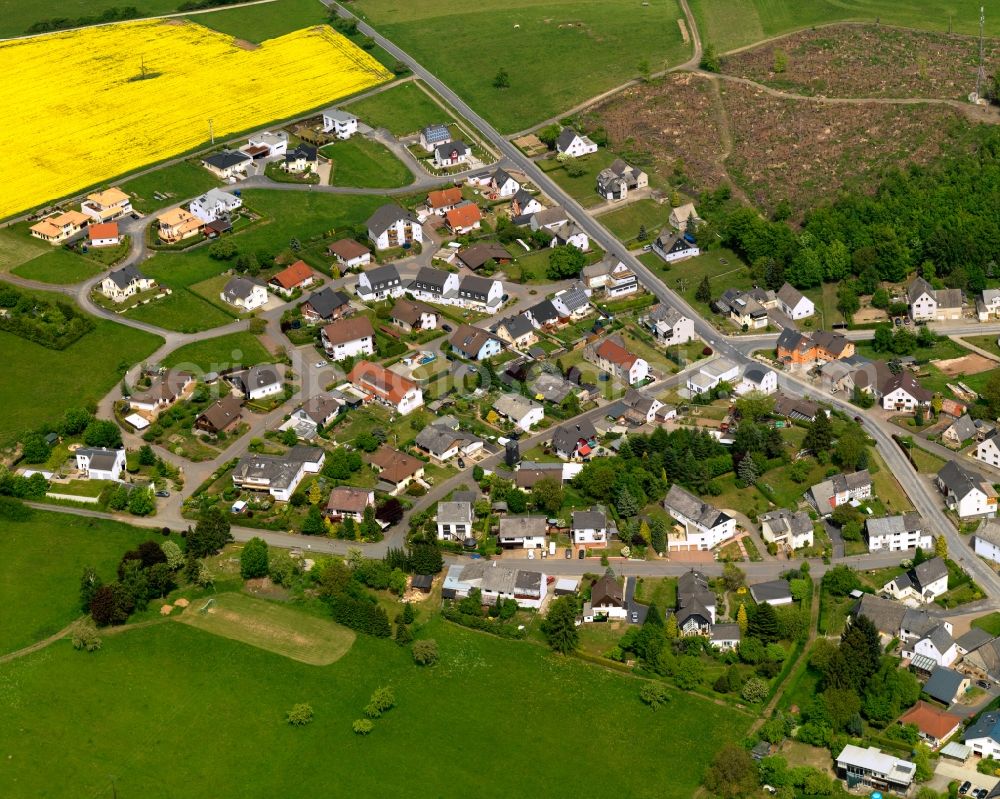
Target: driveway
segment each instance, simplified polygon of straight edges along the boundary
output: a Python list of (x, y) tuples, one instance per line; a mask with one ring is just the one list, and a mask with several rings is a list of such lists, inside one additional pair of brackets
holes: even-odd
[[(637, 577), (631, 576), (626, 578), (624, 597), (628, 614), (628, 622), (641, 625), (644, 624), (649, 608), (648, 606), (635, 602), (634, 597), (637, 581)], [(637, 614), (637, 621), (632, 622), (632, 613)]]
[(824, 518), (823, 525), (825, 530), (831, 542), (832, 550), (832, 557), (837, 558), (844, 557), (845, 549), (845, 544), (839, 528)]

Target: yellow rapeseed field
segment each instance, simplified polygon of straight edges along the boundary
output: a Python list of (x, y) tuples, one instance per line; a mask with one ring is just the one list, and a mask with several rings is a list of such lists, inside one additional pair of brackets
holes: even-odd
[(153, 20), (90, 28), (0, 43), (0, 107), (5, 109), (6, 122), (0, 126), (0, 148), (8, 154), (0, 189), (0, 219), (208, 142), (209, 118), (217, 138), (314, 108), (389, 79), (391, 75), (379, 62), (326, 25), (299, 31), (254, 46), (184, 20)]

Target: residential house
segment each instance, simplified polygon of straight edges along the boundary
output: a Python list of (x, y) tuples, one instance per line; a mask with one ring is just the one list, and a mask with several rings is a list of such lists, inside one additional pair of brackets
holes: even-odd
[(979, 646), (965, 655), (961, 663), (962, 671), (976, 679), (987, 679), (996, 682), (1000, 682), (1000, 638), (992, 638), (991, 640)]
[(335, 486), (331, 491), (323, 513), (332, 521), (341, 522), (349, 518), (357, 522), (363, 521), (365, 508), (375, 507), (374, 491), (369, 489), (346, 486)]
[(337, 107), (331, 107), (323, 110), (322, 115), (322, 129), (324, 133), (331, 133), (341, 140), (349, 139), (352, 135), (358, 132), (358, 117)]
[(267, 131), (248, 137), (248, 145), (241, 149), (253, 158), (276, 157), (284, 155), (287, 150), (288, 140), (288, 134), (284, 131), (271, 132)]
[(589, 457), (596, 445), (597, 433), (592, 422), (586, 419), (580, 420), (561, 425), (553, 430), (551, 442), (552, 447), (557, 456), (566, 461)]
[(700, 247), (688, 235), (664, 229), (654, 240), (652, 244), (652, 250), (666, 262), (671, 263), (700, 255)]
[(100, 223), (90, 224), (87, 229), (89, 246), (97, 248), (113, 246), (119, 245), (123, 238), (117, 222), (110, 222), (106, 223)]
[(284, 171), (291, 174), (298, 174), (317, 173), (319, 164), (317, 147), (304, 143), (300, 143), (292, 150), (286, 152), (280, 168)]
[(527, 432), (544, 418), (544, 405), (517, 394), (501, 394), (494, 402), (492, 407), (498, 414), (512, 422), (516, 427)]
[(350, 383), (370, 399), (389, 406), (401, 415), (405, 415), (423, 405), (423, 397), (421, 389), (412, 381), (378, 364), (362, 360), (355, 363), (348, 377)]
[(335, 392), (329, 395), (325, 394), (314, 395), (307, 400), (291, 415), (300, 419), (307, 420), (317, 428), (327, 426), (335, 420), (346, 407), (345, 403), (337, 397), (340, 392)]
[(239, 176), (245, 176), (247, 168), (252, 162), (252, 157), (244, 152), (225, 150), (202, 158), (202, 165), (222, 181), (230, 181)]
[(407, 454), (383, 445), (368, 457), (368, 461), (377, 471), (380, 482), (376, 487), (380, 490), (393, 496), (402, 493), (412, 482), (422, 480), (424, 473), (425, 466), (424, 462)]
[(596, 153), (598, 148), (597, 144), (585, 136), (578, 133), (573, 129), (568, 127), (564, 127), (561, 132), (556, 142), (556, 149), (559, 154), (563, 154), (574, 158), (590, 154)]
[(951, 633), (950, 626), (943, 623), (934, 626), (920, 637), (910, 646), (904, 643), (902, 654), (905, 659), (912, 659), (918, 656), (924, 656), (940, 666), (951, 666), (958, 658), (957, 647)]
[(116, 187), (112, 187), (106, 190), (88, 195), (81, 205), (81, 212), (92, 218), (97, 223), (103, 223), (110, 222), (132, 213), (131, 199), (128, 194)]
[(359, 273), (356, 288), (357, 293), (364, 301), (373, 302), (382, 301), (386, 299), (399, 297), (403, 294), (404, 290), (397, 267), (393, 264), (387, 264)]
[(924, 532), (922, 519), (918, 513), (912, 512), (900, 515), (882, 518), (869, 518), (866, 522), (866, 531), (869, 551), (904, 551), (919, 547), (923, 550), (929, 550), (933, 545), (932, 537), (929, 532)]
[(448, 141), (436, 145), (433, 150), (433, 162), (435, 167), (439, 169), (446, 168), (462, 164), (467, 163), (470, 157), (470, 149), (463, 141), (459, 140)]
[[(977, 440), (979, 430), (969, 414), (963, 414), (944, 430), (941, 435), (943, 440), (951, 446), (960, 447), (966, 440)], [(981, 456), (982, 443), (975, 451), (975, 457), (988, 463), (993, 463), (991, 456), (996, 452), (996, 465), (1000, 465), (1000, 448), (994, 442), (991, 447), (983, 451)]]
[(590, 601), (585, 603), (582, 616), (585, 623), (600, 620), (626, 619), (628, 615), (628, 603), (626, 602), (623, 589), (617, 578), (612, 575), (605, 574), (592, 584)]
[(138, 293), (151, 289), (155, 284), (154, 280), (143, 275), (136, 266), (130, 264), (111, 272), (101, 281), (100, 288), (102, 294), (116, 302), (121, 302)]
[(929, 678), (923, 688), (924, 693), (932, 698), (949, 706), (956, 701), (968, 690), (971, 681), (968, 676), (944, 666), (935, 666), (932, 670)]
[(229, 395), (218, 400), (197, 416), (194, 425), (195, 429), (214, 435), (232, 432), (240, 423), (242, 419), (242, 404), (239, 398)]
[(676, 594), (677, 598), (677, 606), (675, 613), (679, 632), (682, 636), (701, 635), (709, 635), (716, 620), (716, 607), (717, 599), (715, 593), (710, 589), (705, 575), (692, 569), (678, 577)]
[(854, 386), (853, 378), (854, 366), (848, 363), (837, 361), (831, 361), (820, 366), (819, 371), (823, 388), (833, 393), (840, 391), (847, 393), (853, 392)]
[(703, 501), (675, 483), (670, 489), (663, 503), (666, 511), (676, 520), (680, 522), (681, 530), (672, 532), (668, 537), (668, 549), (676, 551), (708, 551), (736, 534), (736, 520)]
[(317, 324), (324, 321), (329, 322), (350, 314), (352, 310), (349, 297), (341, 291), (337, 291), (329, 287), (326, 287), (317, 292), (313, 292), (305, 302), (300, 306), (303, 318), (310, 324)]
[(586, 511), (572, 511), (571, 537), (573, 544), (595, 548), (606, 547), (609, 539), (609, 532), (607, 516), (603, 509), (599, 508)]
[(936, 751), (950, 738), (956, 734), (960, 728), (962, 723), (961, 717), (941, 710), (923, 701), (918, 701), (915, 705), (900, 717), (898, 721), (903, 725), (911, 724), (915, 726), (921, 739)]
[(153, 379), (150, 387), (132, 394), (128, 399), (130, 408), (152, 418), (177, 401), (190, 395), (194, 389), (194, 377), (185, 371), (171, 370)]
[(545, 230), (550, 233), (554, 233), (558, 228), (569, 223), (570, 219), (565, 210), (560, 206), (555, 206), (550, 208), (546, 208), (531, 215), (528, 224), (532, 231)]
[(249, 453), (239, 460), (232, 474), (233, 483), (236, 488), (253, 491), (267, 491), (275, 500), (285, 502), (289, 501), (306, 474), (318, 474), (325, 460), (325, 451), (319, 447), (295, 446), (283, 455), (278, 456)]
[(641, 318), (641, 322), (654, 336), (658, 342), (668, 347), (682, 344), (695, 339), (693, 320), (685, 316), (673, 307), (657, 304), (651, 308), (647, 315)]
[(715, 648), (723, 652), (734, 651), (738, 648), (741, 638), (741, 631), (738, 623), (727, 623), (723, 624), (715, 624), (711, 625), (709, 636), (709, 642)]
[(433, 124), (427, 126), (420, 131), (420, 144), (428, 153), (433, 152), (437, 146), (452, 141), (451, 133), (447, 125), (443, 124)]
[(220, 294), (220, 298), (227, 303), (248, 312), (256, 310), (266, 304), (268, 300), (267, 290), (264, 284), (252, 278), (235, 275), (228, 280)]
[(414, 280), (408, 288), (417, 299), (442, 304), (449, 304), (457, 295), (459, 284), (459, 278), (457, 274), (428, 266), (420, 267)]
[(742, 378), (734, 387), (734, 392), (738, 395), (743, 395), (754, 391), (769, 395), (775, 393), (778, 388), (778, 379), (775, 371), (764, 366), (754, 364), (746, 367)]
[(457, 257), (460, 262), (473, 271), (481, 270), (489, 260), (500, 266), (508, 264), (512, 261), (510, 253), (502, 245), (491, 242), (479, 243), (459, 251)]
[(489, 278), (480, 277), (476, 275), (464, 275), (459, 282), (457, 299), (453, 299), (451, 304), (470, 309), (492, 314), (498, 310), (504, 299), (503, 285), (501, 281)]
[(800, 320), (812, 316), (815, 312), (814, 303), (786, 281), (777, 292), (778, 307), (789, 317), (794, 320)]
[(604, 371), (612, 375), (619, 380), (629, 385), (635, 385), (643, 383), (649, 375), (649, 367), (646, 361), (630, 352), (626, 349), (624, 340), (620, 336), (612, 335), (586, 347), (584, 354), (587, 359)]
[(977, 301), (977, 309), (979, 321), (987, 321), (991, 316), (994, 317), (1000, 316), (1000, 289), (983, 289), (981, 301)]
[(547, 578), (544, 573), (506, 566), (495, 560), (491, 561), (480, 560), (465, 565), (457, 564), (450, 566), (442, 587), (442, 597), (446, 599), (466, 598), (473, 589), (480, 589), (483, 603), (491, 606), (501, 601), (512, 599), (522, 608), (539, 609), (547, 594)]
[(436, 519), (438, 540), (451, 540), (461, 542), (468, 538), (473, 536), (473, 516), (472, 503), (465, 501), (438, 502)]
[(204, 194), (192, 200), (189, 205), (190, 212), (204, 223), (209, 223), (221, 217), (227, 217), (242, 206), (242, 198), (236, 195), (218, 188), (213, 188)]
[(423, 241), (423, 231), (415, 215), (395, 203), (388, 203), (376, 210), (366, 222), (369, 237), (377, 250), (382, 250), (418, 244)]
[(428, 193), (426, 201), (427, 207), (433, 215), (443, 216), (449, 211), (453, 209), (463, 202), (462, 188), (455, 186), (443, 189), (435, 190)]
[(495, 330), (497, 336), (509, 345), (518, 349), (525, 349), (536, 343), (538, 338), (531, 320), (523, 313), (500, 320)]
[(923, 277), (917, 277), (908, 285), (907, 294), (910, 316), (914, 322), (957, 320), (962, 318), (963, 297), (960, 289), (949, 289), (935, 290)]
[(547, 546), (547, 524), (545, 516), (505, 516), (500, 518), (497, 539), (498, 544), (504, 548), (540, 549)]
[(818, 352), (816, 343), (812, 338), (790, 327), (785, 327), (779, 336), (776, 345), (777, 359), (788, 367), (800, 366), (811, 367), (818, 359)]
[(904, 619), (908, 614), (912, 614), (907, 624), (905, 637), (911, 641), (936, 625), (936, 621), (923, 611), (918, 611), (910, 609), (900, 603), (864, 592), (851, 610), (850, 615), (855, 619), (863, 615), (872, 622), (879, 634), (883, 645), (887, 644), (892, 638), (904, 638)]
[(974, 627), (970, 627), (969, 631), (956, 639), (956, 645), (960, 655), (965, 656), (994, 640), (996, 636), (982, 629)]
[(438, 321), (438, 313), (425, 303), (400, 298), (394, 305), (391, 311), (392, 322), (407, 332), (436, 329)]
[(995, 517), (997, 509), (997, 493), (993, 488), (991, 483), (978, 474), (968, 469), (956, 460), (952, 460), (940, 469), (935, 478), (940, 491), (945, 495), (945, 503), (948, 508), (955, 511), (961, 519), (983, 516)]
[(881, 590), (895, 599), (904, 601), (909, 600), (926, 603), (932, 602), (948, 591), (948, 569), (943, 559), (938, 556), (919, 564), (892, 579)]
[(560, 405), (572, 394), (578, 395), (581, 390), (579, 386), (558, 375), (542, 371), (529, 386), (535, 398), (540, 399)]
[(203, 226), (203, 222), (187, 210), (178, 207), (164, 212), (156, 217), (157, 235), (164, 243), (175, 243), (198, 235)]
[(793, 550), (813, 546), (814, 540), (814, 526), (809, 514), (803, 511), (794, 511), (783, 509), (779, 509), (763, 514), (759, 517), (762, 538), (767, 543), (773, 543), (787, 550)]
[(527, 491), (542, 480), (552, 480), (564, 482), (571, 478), (565, 474), (564, 468), (565, 464), (553, 463), (542, 463), (526, 461), (522, 461), (514, 475), (516, 486), (521, 489)]
[(807, 497), (821, 515), (827, 516), (838, 506), (855, 500), (859, 501), (870, 498), (872, 494), (872, 480), (868, 470), (862, 470), (849, 474), (837, 474), (832, 477), (813, 486), (807, 493)]
[(304, 261), (299, 260), (275, 274), (269, 281), (269, 286), (286, 297), (290, 297), (297, 290), (303, 289), (313, 284), (316, 279), (315, 273)]
[(748, 589), (755, 604), (769, 604), (773, 606), (789, 605), (793, 602), (789, 582), (783, 578), (752, 585)]
[(481, 361), (499, 354), (503, 348), (503, 341), (485, 330), (467, 324), (463, 324), (456, 327), (449, 339), (449, 343), (458, 355), (469, 360)]
[(349, 357), (354, 357), (374, 354), (375, 350), (374, 330), (370, 320), (366, 315), (339, 319), (324, 327), (321, 332), (321, 342), (328, 356), (335, 361), (339, 361)]
[(237, 371), (226, 376), (226, 380), (238, 394), (248, 401), (253, 401), (280, 394), (284, 389), (284, 381), (281, 367), (274, 364), (259, 364), (244, 370)]
[(357, 268), (359, 269), (371, 263), (371, 253), (369, 249), (354, 239), (344, 238), (336, 241), (329, 245), (327, 249), (328, 254), (334, 256), (338, 264), (345, 269)]
[(695, 207), (693, 203), (687, 203), (672, 209), (669, 219), (670, 225), (679, 230), (686, 231), (689, 225), (697, 225), (701, 220), (698, 216)]
[(621, 261), (613, 262), (606, 259), (598, 263), (584, 267), (581, 273), (581, 277), (586, 287), (591, 290), (602, 289), (608, 297), (616, 298), (637, 292), (639, 288), (638, 280), (634, 272)]
[(596, 179), (598, 194), (608, 201), (626, 200), (630, 191), (636, 191), (648, 187), (648, 175), (640, 169), (630, 165), (618, 157), (610, 165), (599, 172)]
[(499, 168), (489, 176), (487, 182), (480, 184), (486, 186), (485, 194), (491, 199), (505, 198), (515, 195), (521, 188), (521, 184), (504, 169)]
[(526, 224), (531, 217), (543, 211), (544, 207), (538, 198), (522, 187), (513, 195), (510, 205), (510, 215), (515, 224)]
[(126, 453), (124, 449), (93, 448), (80, 448), (74, 453), (76, 461), (76, 467), (86, 480), (106, 480), (119, 481), (121, 473), (125, 468), (126, 462)]
[(855, 344), (840, 333), (821, 330), (816, 330), (812, 337), (816, 347), (816, 359), (820, 362), (827, 362), (850, 358), (855, 355)]
[(560, 226), (552, 231), (553, 236), (549, 244), (550, 248), (561, 246), (571, 246), (583, 252), (588, 252), (590, 245), (590, 240), (588, 235), (584, 230), (574, 223), (567, 225)]
[(573, 321), (577, 321), (589, 315), (593, 310), (590, 302), (589, 291), (578, 281), (571, 286), (556, 293), (551, 301), (559, 316), (563, 318), (568, 318)]
[(60, 244), (78, 235), (86, 228), (91, 218), (86, 214), (76, 211), (68, 211), (55, 213), (30, 226), (30, 232), (33, 237), (38, 238), (51, 244)]
[(416, 446), (426, 453), (434, 460), (444, 463), (457, 456), (470, 456), (483, 450), (483, 441), (477, 437), (471, 434), (441, 423), (440, 419), (420, 430), (415, 439)]
[(690, 375), (686, 381), (686, 386), (689, 391), (695, 394), (711, 391), (724, 382), (729, 383), (736, 380), (740, 372), (740, 365), (728, 359), (719, 357), (711, 360), (700, 366), (697, 372)]
[(657, 411), (664, 405), (661, 401), (639, 389), (629, 388), (621, 401), (626, 409), (625, 420), (638, 426), (654, 423)]
[(922, 387), (913, 375), (908, 370), (892, 376), (881, 388), (882, 398), (881, 404), (884, 409), (889, 410), (915, 412), (918, 407), (929, 409), (933, 393)]
[(972, 541), (975, 554), (995, 563), (1000, 563), (1000, 524), (992, 520), (984, 519), (980, 524), (973, 537)]
[(907, 761), (885, 753), (875, 747), (862, 748), (848, 743), (836, 758), (836, 771), (852, 788), (861, 785), (881, 791), (892, 791), (904, 795), (908, 794), (915, 778), (916, 766), (913, 762)]
[(1000, 468), (1000, 429), (993, 432), (990, 436), (977, 445), (974, 454), (975, 458), (996, 468)]
[(524, 311), (524, 316), (528, 318), (536, 329), (542, 329), (552, 325), (557, 325), (560, 321), (560, 315), (553, 302), (549, 300), (543, 300)]
[(774, 300), (761, 290), (760, 294), (733, 289), (728, 289), (713, 304), (714, 309), (726, 316), (737, 325), (747, 330), (762, 329), (770, 323), (765, 303), (773, 304)]

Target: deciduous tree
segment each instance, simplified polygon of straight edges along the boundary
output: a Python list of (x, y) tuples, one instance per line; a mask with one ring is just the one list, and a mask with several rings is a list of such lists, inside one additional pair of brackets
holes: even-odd
[(561, 596), (552, 603), (541, 628), (550, 646), (554, 651), (564, 654), (574, 651), (579, 643), (579, 632), (576, 625), (577, 608), (575, 598), (571, 596)]
[(253, 579), (267, 576), (269, 571), (269, 552), (267, 543), (259, 537), (253, 537), (244, 547), (240, 555), (241, 575), (244, 579)]

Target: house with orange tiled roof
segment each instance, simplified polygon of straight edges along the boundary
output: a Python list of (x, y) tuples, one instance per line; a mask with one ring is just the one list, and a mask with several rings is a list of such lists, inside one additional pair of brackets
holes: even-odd
[(303, 260), (298, 260), (283, 270), (277, 273), (270, 279), (269, 284), (273, 289), (286, 297), (290, 297), (296, 289), (301, 289), (313, 284), (316, 276), (312, 269)]
[(449, 228), (454, 235), (461, 235), (479, 229), (481, 225), (482, 215), (477, 205), (470, 202), (458, 206), (447, 212), (445, 216)]
[(351, 384), (365, 395), (369, 401), (378, 401), (393, 408), (403, 416), (423, 405), (422, 390), (412, 381), (375, 363), (362, 360), (355, 363), (348, 377)]
[(92, 218), (97, 222), (110, 222), (132, 212), (131, 200), (128, 194), (115, 186), (104, 191), (91, 194), (81, 203), (81, 212)]
[(117, 246), (122, 239), (117, 222), (106, 222), (88, 225), (88, 239), (90, 246), (95, 247)]
[(69, 211), (55, 213), (31, 226), (30, 232), (33, 237), (38, 238), (51, 244), (59, 244), (77, 235), (88, 225), (90, 218), (86, 214), (76, 211)]
[(203, 223), (200, 219), (185, 209), (179, 207), (167, 211), (156, 217), (157, 233), (161, 240), (168, 243), (178, 242), (196, 235), (200, 232)]
[(937, 708), (924, 701), (919, 701), (915, 705), (898, 719), (900, 725), (912, 724), (916, 727), (921, 738), (936, 750), (957, 732), (963, 720), (958, 716)]
[(427, 205), (432, 214), (442, 216), (462, 202), (463, 198), (461, 188), (457, 187), (442, 189), (429, 192), (427, 196)]
[(644, 381), (649, 373), (648, 363), (643, 359), (628, 351), (622, 338), (618, 335), (613, 335), (587, 346), (584, 351), (584, 357), (599, 368), (629, 385), (635, 385)]

